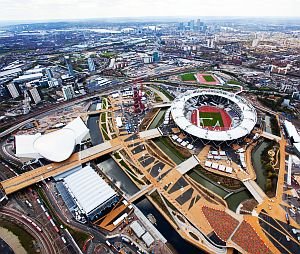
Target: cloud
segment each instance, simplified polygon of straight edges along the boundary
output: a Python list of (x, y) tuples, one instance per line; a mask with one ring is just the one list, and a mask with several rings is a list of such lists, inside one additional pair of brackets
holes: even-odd
[(0, 20), (37, 20), (60, 19), (102, 18), (105, 17), (131, 17), (154, 16), (247, 16), (299, 16), (300, 0), (180, 0), (182, 1), (174, 0), (25, 0), (0, 0)]

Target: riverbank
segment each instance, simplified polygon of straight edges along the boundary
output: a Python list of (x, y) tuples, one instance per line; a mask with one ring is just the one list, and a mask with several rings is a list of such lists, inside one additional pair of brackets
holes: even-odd
[[(26, 254), (28, 253), (22, 245), (18, 236), (14, 234), (6, 228), (2, 227), (0, 227), (0, 238), (4, 240), (10, 247), (13, 251), (16, 254)], [(3, 224), (1, 220), (1, 225)]]

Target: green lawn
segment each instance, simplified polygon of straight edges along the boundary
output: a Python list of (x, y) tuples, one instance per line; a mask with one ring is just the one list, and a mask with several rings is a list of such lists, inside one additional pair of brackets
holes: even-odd
[(206, 82), (215, 82), (215, 80), (213, 76), (211, 75), (203, 75), (203, 79), (204, 78)]
[(194, 75), (194, 73), (184, 73), (186, 74), (182, 74), (181, 77), (182, 81), (195, 81), (196, 79)]
[(199, 116), (201, 125), (201, 127), (203, 122), (203, 126), (207, 127), (216, 126), (217, 123), (217, 126), (224, 127), (224, 125), (221, 114), (218, 112), (199, 112)]

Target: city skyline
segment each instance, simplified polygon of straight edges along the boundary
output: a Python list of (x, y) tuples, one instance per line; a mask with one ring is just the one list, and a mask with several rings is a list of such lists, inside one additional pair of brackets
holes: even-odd
[(38, 0), (28, 0), (25, 5), (23, 1), (17, 0), (11, 1), (5, 0), (0, 3), (1, 16), (0, 14), (0, 21), (35, 20), (57, 20), (61, 19), (66, 20), (100, 18), (114, 18), (119, 17), (123, 18), (138, 17), (177, 17), (200, 16), (210, 16), (214, 17), (223, 16), (228, 16), (249, 17), (253, 16), (268, 17), (299, 17), (298, 11), (300, 8), (300, 1), (296, 0), (285, 1), (281, 0), (272, 1), (268, 0), (263, 2), (256, 0), (245, 2), (234, 0), (227, 0), (223, 1), (217, 0), (209, 1), (202, 1), (190, 0), (179, 2), (172, 0), (159, 1), (157, 0), (150, 1), (146, 0), (139, 1), (133, 0), (122, 1), (118, 0), (109, 1), (97, 0), (84, 1), (74, 0), (48, 0), (44, 1)]

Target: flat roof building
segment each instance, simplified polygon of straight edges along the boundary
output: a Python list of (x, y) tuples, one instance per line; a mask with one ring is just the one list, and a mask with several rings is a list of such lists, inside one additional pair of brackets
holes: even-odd
[(63, 180), (65, 186), (73, 198), (81, 212), (86, 215), (89, 219), (93, 220), (94, 216), (95, 216), (104, 209), (114, 204), (117, 200), (117, 193), (89, 166), (84, 167), (67, 176)]

